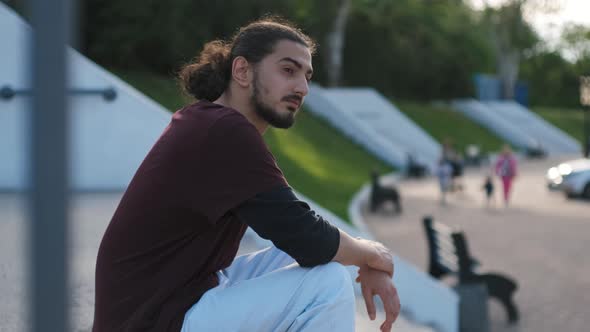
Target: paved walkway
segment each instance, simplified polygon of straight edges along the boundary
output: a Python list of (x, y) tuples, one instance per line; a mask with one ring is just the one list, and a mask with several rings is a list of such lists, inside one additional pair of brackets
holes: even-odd
[(395, 216), (385, 210), (374, 215), (364, 212), (365, 218), (372, 232), (398, 254), (426, 270), (427, 250), (421, 220), (424, 215), (430, 214), (437, 220), (463, 229), (466, 233), (471, 251), (482, 262), (482, 269), (503, 272), (517, 279), (521, 287), (516, 294), (516, 301), (521, 312), (521, 321), (517, 326), (507, 327), (502, 307), (494, 301), (490, 301), (490, 318), (492, 322), (492, 331), (562, 331), (575, 332), (590, 331), (590, 257), (588, 253), (590, 241), (590, 202), (568, 200), (560, 193), (547, 191), (543, 177), (546, 170), (558, 161), (552, 160), (524, 162), (515, 186), (513, 205), (505, 209), (500, 203), (499, 183), (496, 183), (497, 207), (486, 209), (484, 205), (484, 194), (481, 189), (485, 169), (469, 171), (464, 180), (465, 190), (450, 197), (446, 206), (440, 205), (438, 189), (433, 179), (404, 181), (399, 185), (403, 199), (404, 214)]
[[(491, 316), (494, 331), (589, 331), (590, 319), (585, 316), (590, 306), (590, 259), (586, 251), (590, 236), (590, 202), (568, 201), (561, 194), (548, 192), (544, 186), (544, 170), (555, 162), (526, 163), (516, 185), (514, 205), (508, 208), (484, 209), (483, 194), (479, 189), (482, 178), (476, 171), (465, 178), (466, 193), (451, 197), (448, 206), (439, 206), (437, 188), (432, 180), (404, 182), (401, 187), (405, 212), (401, 217), (393, 217), (387, 212), (367, 216), (368, 223), (374, 234), (391, 247), (398, 254), (421, 267), (426, 264), (426, 249), (420, 221), (423, 214), (432, 214), (438, 220), (463, 228), (466, 232), (473, 252), (483, 262), (483, 268), (506, 272), (519, 280), (521, 286), (516, 298), (522, 312), (522, 321), (514, 328), (505, 328), (503, 313), (500, 306), (491, 301)], [(77, 196), (72, 203), (71, 248), (72, 260), (72, 318), (75, 331), (88, 331), (91, 325), (94, 296), (94, 264), (99, 241), (119, 199), (120, 193), (110, 194), (85, 194)], [(24, 208), (22, 199), (12, 194), (0, 194), (0, 332), (23, 331), (26, 311), (26, 277), (24, 260), (26, 256)], [(377, 330), (379, 323), (366, 320), (363, 304), (359, 302), (357, 331)], [(396, 331), (421, 331), (421, 327), (413, 326), (402, 318), (396, 325)]]

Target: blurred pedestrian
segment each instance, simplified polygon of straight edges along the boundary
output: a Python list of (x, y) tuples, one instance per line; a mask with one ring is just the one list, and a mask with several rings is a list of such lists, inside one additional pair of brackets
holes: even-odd
[(462, 191), (463, 187), (461, 179), (463, 174), (464, 162), (463, 158), (459, 152), (454, 148), (453, 142), (450, 138), (446, 138), (443, 144), (442, 151), (442, 158), (448, 163), (451, 168), (451, 177), (449, 186), (448, 191)]
[(441, 204), (446, 206), (446, 195), (448, 191), (450, 191), (452, 184), (452, 176), (453, 170), (451, 164), (444, 158), (440, 158), (436, 171), (437, 179), (438, 177), (439, 186), (441, 194)]
[(511, 191), (514, 179), (517, 175), (517, 162), (515, 158), (509, 145), (504, 145), (503, 150), (496, 162), (495, 166), (495, 170), (496, 174), (501, 180), (503, 188), (503, 195), (505, 206), (509, 205)]

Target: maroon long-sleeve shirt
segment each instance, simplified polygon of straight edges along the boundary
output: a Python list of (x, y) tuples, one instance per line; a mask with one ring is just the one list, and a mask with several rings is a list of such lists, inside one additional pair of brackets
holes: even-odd
[(127, 189), (103, 237), (97, 258), (95, 315), (93, 331), (150, 330), (157, 331), (180, 330), (185, 312), (207, 290), (217, 285), (216, 271), (229, 266), (237, 251), (240, 240), (247, 226), (227, 211), (257, 194), (287, 183), (255, 127), (237, 111), (207, 102), (200, 102), (176, 112), (171, 122), (142, 163)]
[(294, 196), (270, 152), (255, 127), (239, 112), (216, 104), (202, 101), (178, 111), (139, 168), (123, 197), (103, 237), (97, 259), (95, 313), (93, 331), (180, 331), (186, 311), (207, 291), (218, 284), (216, 272), (231, 264), (247, 225), (293, 257), (303, 266), (313, 266), (331, 261), (339, 245), (339, 231), (312, 211)]

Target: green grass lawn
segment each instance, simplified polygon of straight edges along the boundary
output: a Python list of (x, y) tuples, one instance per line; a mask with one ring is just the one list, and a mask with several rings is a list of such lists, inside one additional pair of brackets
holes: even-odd
[[(294, 188), (345, 220), (349, 221), (347, 209), (351, 198), (369, 178), (369, 171), (374, 168), (383, 173), (393, 171), (390, 167), (375, 158), (360, 147), (352, 142), (321, 120), (303, 110), (297, 117), (296, 125), (288, 130), (270, 128), (264, 135), (265, 140), (276, 158), (288, 181)], [(170, 110), (175, 111), (190, 101), (181, 95), (173, 77), (163, 77), (144, 72), (130, 72), (118, 70), (110, 70), (130, 84)]]
[(369, 178), (370, 169), (375, 169), (382, 173), (393, 171), (387, 165), (373, 157), (362, 148), (349, 140), (327, 124), (321, 120), (304, 111), (299, 114), (295, 126), (287, 130), (271, 128), (264, 135), (266, 141), (276, 158), (287, 179), (293, 187), (344, 219), (348, 220), (348, 205), (352, 197)]
[(546, 120), (567, 133), (581, 143), (583, 142), (583, 116), (581, 108), (579, 109), (560, 108), (540, 107), (533, 107), (532, 110)]
[(418, 125), (431, 135), (436, 140), (441, 143), (448, 139), (450, 139), (457, 150), (464, 153), (466, 145), (473, 144), (479, 145), (483, 152), (499, 151), (503, 145), (503, 141), (485, 128), (467, 118), (460, 113), (455, 111), (448, 107), (444, 106), (436, 106), (408, 101), (393, 101), (396, 106)]
[(145, 71), (130, 71), (124, 70), (108, 69), (113, 73), (152, 99), (156, 101), (171, 111), (175, 111), (190, 102), (189, 98), (182, 95), (180, 88), (177, 84), (174, 75), (166, 76), (155, 75)]

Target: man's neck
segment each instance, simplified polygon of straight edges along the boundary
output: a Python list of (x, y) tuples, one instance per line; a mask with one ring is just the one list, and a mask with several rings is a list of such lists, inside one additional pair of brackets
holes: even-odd
[(226, 90), (214, 103), (227, 107), (231, 108), (239, 112), (246, 117), (251, 124), (254, 125), (262, 136), (268, 127), (268, 123), (258, 116), (258, 115), (253, 108), (249, 99), (245, 96), (238, 96), (234, 94), (229, 94)]

